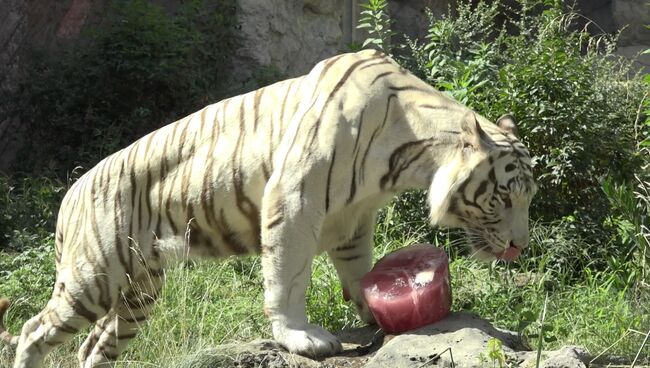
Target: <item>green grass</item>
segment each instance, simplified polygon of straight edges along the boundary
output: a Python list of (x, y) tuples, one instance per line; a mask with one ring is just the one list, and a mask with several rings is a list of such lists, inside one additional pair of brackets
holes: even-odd
[(122, 358), (125, 366), (141, 367), (144, 362), (152, 363), (156, 366), (174, 366), (173, 362), (183, 355), (197, 350), (201, 348), (232, 341), (247, 341), (262, 337), (270, 337), (270, 329), (266, 322), (263, 312), (263, 296), (262, 281), (259, 271), (259, 259), (255, 257), (242, 259), (229, 259), (223, 262), (201, 262), (188, 267), (178, 266), (169, 272), (167, 283), (160, 301), (154, 310), (150, 323), (134, 341)]
[[(179, 265), (168, 272), (168, 279), (161, 298), (153, 312), (153, 316), (122, 357), (123, 366), (139, 367), (146, 363), (167, 365), (184, 352), (190, 352), (201, 347), (217, 344), (227, 341), (244, 341), (270, 336), (270, 331), (262, 311), (263, 301), (262, 279), (259, 272), (259, 258), (230, 259), (220, 262), (202, 262), (185, 266)], [(19, 300), (8, 315), (8, 328), (15, 333), (19, 331), (21, 323), (28, 317), (22, 312), (27, 309), (35, 313), (39, 308), (27, 302), (45, 300), (50, 292), (49, 287), (39, 293), (39, 297), (31, 299), (20, 298), (19, 289), (8, 293), (4, 282), (0, 287), (0, 294)], [(76, 351), (85, 337), (80, 334), (73, 341), (57, 349), (48, 356), (47, 366), (76, 367)], [(8, 367), (9, 354), (6, 350), (0, 353), (0, 368)]]
[(497, 326), (519, 332), (528, 338), (531, 347), (537, 346), (540, 328), (539, 322), (546, 294), (549, 295), (542, 343), (545, 350), (555, 349), (568, 344), (585, 346), (594, 356), (605, 350), (613, 343), (618, 342), (608, 353), (633, 359), (641, 344), (644, 336), (632, 331), (647, 333), (650, 329), (650, 290), (635, 290), (617, 289), (613, 275), (606, 273), (587, 273), (583, 281), (576, 284), (557, 284), (550, 282), (547, 275), (532, 273), (515, 272), (504, 267), (490, 268), (465, 259), (459, 259), (451, 264), (452, 283), (454, 294), (453, 309), (458, 310), (470, 310), (491, 321)]
[[(539, 320), (545, 296), (549, 295), (543, 339), (543, 349), (553, 349), (566, 344), (584, 345), (595, 356), (617, 342), (607, 353), (632, 359), (641, 345), (643, 334), (650, 330), (650, 290), (641, 286), (634, 289), (621, 288), (615, 273), (611, 271), (585, 271), (577, 279), (574, 272), (555, 267), (552, 259), (558, 254), (546, 243), (547, 254), (536, 255), (539, 244), (532, 244), (530, 255), (511, 265), (499, 263), (485, 264), (458, 255), (450, 265), (454, 298), (453, 309), (471, 311), (490, 320), (497, 326), (521, 332), (533, 347), (538, 345)], [(215, 261), (204, 261), (176, 266), (168, 272), (167, 284), (149, 322), (122, 356), (118, 367), (174, 366), (182, 356), (206, 347), (227, 342), (247, 341), (271, 337), (269, 326), (263, 314), (263, 293), (259, 257), (246, 257)], [(11, 297), (16, 303), (8, 314), (8, 327), (16, 334), (22, 323), (44, 305), (51, 291), (53, 258), (51, 248), (47, 244), (26, 253), (16, 254), (0, 253), (0, 267), (3, 271), (0, 295)], [(314, 262), (312, 279), (308, 293), (308, 308), (310, 320), (332, 330), (361, 325), (352, 306), (343, 302), (341, 289), (332, 266), (323, 255)], [(400, 237), (388, 236), (386, 223), (389, 214), (377, 228), (376, 258), (405, 244), (416, 242), (420, 237), (418, 230), (402, 231)], [(46, 367), (76, 367), (76, 351), (85, 337), (81, 334), (70, 342), (58, 348), (48, 356)], [(553, 238), (554, 227), (536, 225), (533, 240)], [(9, 368), (10, 349), (0, 349), (0, 368)], [(650, 355), (647, 349), (641, 356)]]

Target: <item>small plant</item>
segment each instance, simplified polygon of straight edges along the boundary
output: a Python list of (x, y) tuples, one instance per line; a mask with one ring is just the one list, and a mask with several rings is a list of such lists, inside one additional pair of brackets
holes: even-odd
[(362, 49), (369, 45), (376, 48), (388, 55), (392, 55), (391, 48), (391, 39), (396, 33), (392, 31), (391, 26), (392, 21), (388, 11), (388, 0), (369, 0), (365, 3), (360, 5), (364, 10), (359, 14), (361, 15), (357, 28), (364, 29), (368, 32), (368, 36), (361, 46)]
[(617, 239), (624, 247), (624, 257), (611, 259), (611, 268), (619, 271), (622, 284), (628, 285), (638, 279), (645, 280), (650, 276), (650, 232), (648, 226), (650, 219), (650, 181), (644, 180), (637, 176), (637, 186), (635, 191), (633, 185), (618, 184), (609, 179), (603, 181), (603, 190), (609, 199), (612, 206), (613, 212), (606, 222), (617, 230)]
[(496, 338), (490, 338), (487, 343), (485, 351), (480, 354), (479, 359), (483, 366), (488, 366), (502, 368), (506, 367), (506, 358), (505, 354), (503, 350), (503, 346), (502, 341)]

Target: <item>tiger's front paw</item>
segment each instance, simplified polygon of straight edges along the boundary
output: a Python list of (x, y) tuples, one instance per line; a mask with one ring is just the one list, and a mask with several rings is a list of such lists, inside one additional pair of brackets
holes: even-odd
[(362, 321), (363, 321), (370, 325), (375, 325), (376, 323), (375, 319), (370, 310), (366, 302), (364, 301), (360, 301), (362, 302), (355, 302), (356, 309), (358, 314)]
[(333, 355), (342, 351), (342, 346), (338, 338), (322, 328), (318, 326), (308, 324), (303, 328), (291, 328), (283, 326), (274, 327), (274, 338), (288, 350), (293, 353), (313, 358), (320, 358)]
[(352, 289), (356, 291), (354, 294), (350, 293), (349, 289), (343, 287), (343, 296), (345, 301), (348, 301), (352, 299), (355, 305), (357, 313), (362, 321), (366, 322), (367, 324), (372, 325), (376, 324), (375, 319), (370, 310), (364, 298), (361, 293), (359, 284), (354, 286), (356, 287)]

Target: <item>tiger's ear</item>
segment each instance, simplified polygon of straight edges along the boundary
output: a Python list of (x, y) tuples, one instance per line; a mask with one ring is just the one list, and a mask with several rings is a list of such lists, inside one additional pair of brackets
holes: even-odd
[(489, 147), (492, 141), (488, 135), (482, 129), (474, 112), (470, 111), (464, 115), (461, 122), (461, 141), (463, 146), (463, 150), (467, 149), (478, 150), (483, 147)]
[(512, 134), (516, 137), (519, 138), (518, 131), (515, 118), (510, 114), (504, 114), (499, 119), (498, 118), (496, 123), (498, 127), (502, 129), (508, 133)]

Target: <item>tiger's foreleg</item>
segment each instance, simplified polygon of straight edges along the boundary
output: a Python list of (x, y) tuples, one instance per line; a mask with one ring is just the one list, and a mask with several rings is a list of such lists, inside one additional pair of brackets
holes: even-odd
[(123, 292), (118, 302), (110, 313), (96, 323), (94, 328), (80, 348), (78, 357), (81, 368), (107, 367), (113, 366), (114, 362), (125, 349), (130, 341), (136, 337), (138, 331), (145, 323), (163, 286), (164, 278), (162, 272), (148, 274), (139, 281), (132, 283), (128, 291)]
[[(41, 366), (46, 354), (55, 347), (71, 338), (75, 334), (107, 312), (89, 298), (90, 293), (85, 285), (69, 281), (67, 284), (57, 279), (54, 293), (47, 305), (40, 313), (25, 323), (17, 347), (14, 368), (36, 368)], [(110, 305), (110, 295), (107, 300)]]
[(66, 341), (82, 328), (89, 324), (89, 322), (74, 316), (70, 311), (60, 307), (54, 310), (47, 307), (24, 324), (16, 353), (14, 364), (14, 368), (31, 368), (40, 367), (46, 355), (56, 346)]
[(328, 255), (336, 269), (342, 286), (350, 298), (354, 303), (360, 318), (367, 323), (374, 324), (375, 322), (374, 318), (370, 312), (361, 292), (360, 283), (361, 278), (371, 269), (372, 265), (373, 234), (374, 226), (374, 215), (367, 215), (362, 218), (351, 238), (340, 245), (328, 251)]
[(262, 214), (262, 267), (265, 291), (265, 312), (271, 321), (274, 338), (288, 350), (302, 355), (315, 357), (331, 355), (343, 349), (337, 338), (322, 328), (308, 323), (306, 315), (305, 295), (311, 272), (311, 265), (317, 249), (317, 239), (322, 221), (322, 214), (312, 209), (304, 208), (304, 202), (298, 193), (276, 193), (272, 190), (267, 190), (263, 199)]

